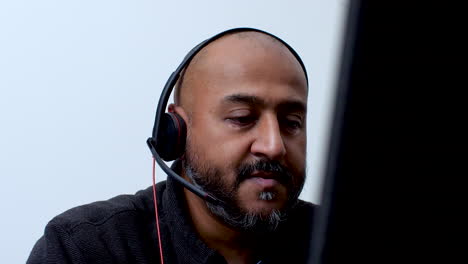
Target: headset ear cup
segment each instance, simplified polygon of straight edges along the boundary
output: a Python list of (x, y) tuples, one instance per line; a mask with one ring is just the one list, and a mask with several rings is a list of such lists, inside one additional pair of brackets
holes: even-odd
[(164, 113), (160, 121), (158, 136), (156, 140), (156, 149), (159, 155), (163, 160), (167, 161), (171, 161), (176, 159), (180, 157), (185, 152), (186, 134), (186, 126), (185, 122), (181, 116), (174, 112), (169, 113)]

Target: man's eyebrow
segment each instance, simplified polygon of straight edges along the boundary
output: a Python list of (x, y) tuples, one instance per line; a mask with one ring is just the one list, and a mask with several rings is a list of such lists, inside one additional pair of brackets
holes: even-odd
[(229, 95), (225, 97), (224, 97), (223, 101), (229, 103), (241, 103), (249, 105), (265, 105), (265, 101), (262, 99), (256, 96), (243, 94), (232, 94), (234, 95)]
[[(245, 94), (233, 94), (227, 96), (223, 98), (223, 101), (229, 103), (239, 103), (246, 104), (250, 106), (263, 106), (266, 104), (265, 100), (259, 97), (251, 95)], [(278, 108), (283, 110), (294, 111), (306, 112), (307, 108), (304, 102), (297, 100), (292, 99), (290, 100), (286, 99), (278, 104)]]

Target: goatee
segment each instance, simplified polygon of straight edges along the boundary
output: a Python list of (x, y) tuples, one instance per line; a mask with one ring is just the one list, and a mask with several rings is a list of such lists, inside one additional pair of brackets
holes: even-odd
[[(223, 176), (221, 170), (200, 163), (190, 155), (187, 150), (185, 159), (182, 160), (186, 175), (191, 179), (194, 184), (224, 202), (224, 205), (215, 205), (209, 202), (205, 202), (211, 213), (228, 225), (244, 232), (260, 233), (271, 232), (277, 229), (281, 222), (285, 220), (289, 212), (296, 204), (304, 183), (304, 176), (295, 178), (283, 165), (276, 161), (262, 159), (250, 164), (241, 165), (236, 171), (236, 178), (233, 185), (229, 186), (223, 182)], [(261, 171), (274, 173), (278, 182), (284, 185), (287, 190), (287, 200), (284, 208), (278, 209), (273, 209), (268, 212), (251, 212), (240, 207), (238, 192), (240, 184), (245, 180), (249, 178), (254, 171)], [(259, 193), (258, 199), (268, 201), (275, 199), (278, 194), (273, 191), (264, 191)]]

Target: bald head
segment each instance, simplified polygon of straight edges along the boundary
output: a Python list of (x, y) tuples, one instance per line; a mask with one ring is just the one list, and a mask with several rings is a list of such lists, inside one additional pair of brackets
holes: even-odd
[[(295, 76), (290, 76), (289, 82), (296, 83), (307, 88), (307, 80), (300, 64), (288, 48), (279, 41), (273, 37), (259, 32), (251, 31), (243, 31), (241, 32), (236, 32), (225, 35), (209, 44), (196, 54), (188, 66), (183, 70), (175, 88), (175, 104), (183, 107), (189, 115), (193, 110), (193, 104), (199, 101), (197, 97), (205, 95), (207, 91), (205, 88), (213, 83), (215, 79), (226, 77), (232, 78), (245, 76), (249, 70), (249, 65), (254, 67), (255, 62), (266, 63), (265, 68), (277, 68), (278, 71), (283, 70), (295, 72)], [(273, 72), (268, 70), (261, 72), (262, 70), (255, 66), (252, 73), (259, 75), (263, 75)]]

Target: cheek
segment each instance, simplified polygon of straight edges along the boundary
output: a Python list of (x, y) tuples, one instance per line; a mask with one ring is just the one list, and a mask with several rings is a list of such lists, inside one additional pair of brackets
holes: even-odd
[(287, 153), (287, 161), (291, 167), (293, 169), (297, 170), (297, 172), (305, 171), (306, 153), (306, 147), (307, 143), (306, 138), (304, 132), (304, 135), (300, 137), (285, 140), (285, 142)]
[(222, 172), (224, 177), (228, 178), (230, 183), (235, 180), (235, 171), (249, 153), (249, 147), (248, 138), (244, 136), (240, 136), (229, 132), (220, 122), (212, 119), (205, 115), (205, 117), (194, 120), (193, 124), (189, 129), (190, 138), (189, 139), (191, 147), (196, 149), (196, 153), (200, 156), (198, 158), (204, 163), (217, 168)]

